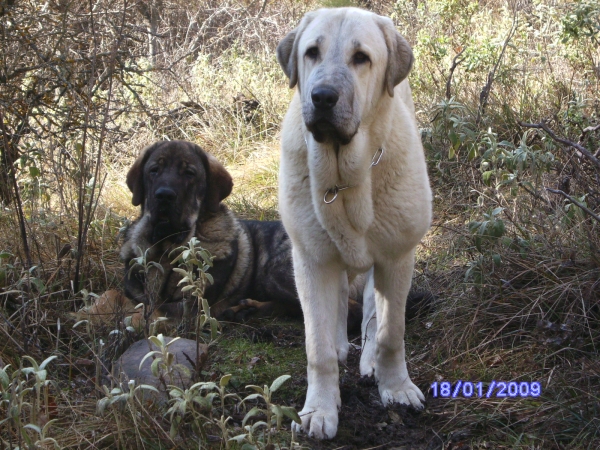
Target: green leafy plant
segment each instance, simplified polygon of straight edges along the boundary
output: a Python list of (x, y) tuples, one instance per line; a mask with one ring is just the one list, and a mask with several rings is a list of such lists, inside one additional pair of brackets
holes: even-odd
[(505, 225), (503, 221), (498, 215), (505, 209), (501, 207), (498, 207), (482, 215), (484, 220), (480, 221), (473, 221), (469, 223), (469, 230), (474, 237), (474, 241), (475, 245), (480, 252), (484, 250), (482, 246), (484, 242), (495, 242), (505, 234)]
[[(136, 385), (135, 380), (129, 380), (127, 391), (117, 387), (110, 390), (105, 386), (101, 386), (106, 396), (98, 400), (96, 408), (97, 414), (104, 415), (107, 407), (111, 408), (117, 427), (117, 432), (121, 443), (125, 442), (122, 431), (121, 414), (126, 407), (135, 427), (139, 427), (138, 419), (140, 408), (143, 404), (140, 398), (142, 390), (152, 392), (158, 395), (159, 391), (153, 386), (145, 384)], [(138, 439), (137, 433), (135, 438)]]
[(209, 283), (212, 284), (214, 281), (212, 275), (208, 271), (212, 266), (213, 257), (208, 250), (204, 249), (196, 237), (192, 237), (186, 246), (181, 246), (173, 250), (168, 257), (172, 258), (174, 254), (178, 255), (172, 260), (171, 264), (179, 263), (179, 267), (174, 268), (173, 271), (179, 274), (182, 278), (177, 285), (186, 285), (181, 289), (183, 294), (190, 293), (184, 302), (184, 318), (190, 317), (193, 304), (197, 302), (202, 305), (202, 314), (198, 315), (196, 326), (196, 336), (198, 337), (208, 324), (210, 331), (210, 341), (216, 339), (219, 325), (217, 319), (210, 316), (210, 308), (206, 299), (203, 298), (204, 292)]
[(473, 278), (478, 283), (483, 282), (484, 265), (487, 256), (491, 255), (491, 258), (495, 266), (501, 265), (501, 258), (500, 253), (493, 252), (496, 242), (505, 234), (505, 225), (500, 216), (504, 208), (498, 207), (490, 211), (483, 214), (483, 220), (470, 222), (468, 226), (470, 231), (473, 236), (475, 246), (482, 255), (469, 263), (469, 267), (465, 274), (465, 279)]
[[(37, 448), (51, 444), (56, 448), (60, 448), (56, 440), (48, 435), (51, 426), (57, 420), (49, 420), (40, 427), (40, 416), (43, 412), (46, 421), (49, 416), (49, 387), (56, 384), (48, 378), (47, 365), (57, 357), (55, 356), (47, 357), (40, 365), (31, 356), (24, 356), (23, 360), (28, 361), (33, 366), (12, 371), (10, 364), (0, 370), (0, 410), (7, 410), (6, 418), (0, 421), (0, 425), (7, 423), (13, 427), (17, 438), (18, 448), (23, 448), (23, 443), (29, 448)], [(37, 438), (31, 435), (31, 430), (37, 434)]]
[(265, 407), (255, 406), (248, 411), (243, 420), (242, 426), (245, 427), (248, 420), (259, 414), (264, 414), (266, 417), (266, 422), (259, 421), (253, 424), (248, 433), (244, 434), (242, 438), (238, 436), (234, 439), (238, 440), (245, 438), (253, 439), (252, 434), (260, 427), (264, 427), (263, 438), (267, 446), (271, 444), (272, 426), (275, 426), (275, 430), (280, 430), (283, 418), (287, 417), (299, 424), (302, 423), (298, 414), (294, 408), (275, 404), (272, 398), (273, 394), (292, 376), (288, 375), (282, 375), (272, 382), (270, 387), (266, 385), (262, 387), (254, 385), (249, 385), (245, 388), (252, 389), (255, 393), (248, 395), (241, 403), (253, 400), (261, 400), (265, 403)]
[(156, 298), (158, 287), (155, 285), (157, 281), (156, 277), (151, 277), (152, 268), (164, 275), (164, 269), (160, 263), (156, 261), (149, 260), (149, 255), (150, 248), (143, 250), (137, 245), (136, 250), (137, 257), (131, 259), (127, 277), (131, 277), (133, 273), (141, 274), (143, 278), (144, 296), (147, 300), (147, 303), (140, 304), (143, 309), (143, 317), (144, 321), (143, 325), (147, 336), (151, 334), (149, 327), (149, 320), (156, 306)]
[[(200, 434), (206, 438), (205, 424), (212, 423), (218, 427), (223, 437), (226, 447), (230, 449), (229, 430), (228, 423), (232, 418), (226, 414), (226, 399), (231, 398), (239, 399), (238, 395), (234, 393), (227, 393), (226, 390), (232, 375), (228, 374), (221, 377), (219, 384), (212, 382), (200, 382), (195, 384), (188, 389), (183, 389), (176, 386), (170, 386), (171, 390), (169, 391), (171, 406), (167, 412), (170, 417), (171, 424), (170, 435), (174, 437), (181, 422), (188, 413), (192, 415), (193, 419), (192, 423), (196, 425)], [(212, 418), (213, 403), (216, 398), (220, 398), (221, 413), (219, 418)], [(208, 411), (208, 417), (203, 413)]]
[(168, 347), (181, 338), (175, 336), (171, 341), (167, 342), (162, 334), (157, 335), (159, 336), (151, 336), (147, 339), (159, 348), (158, 350), (154, 350), (147, 353), (142, 359), (139, 365), (140, 370), (147, 358), (155, 357), (151, 365), (151, 372), (156, 377), (164, 380), (166, 375), (169, 385), (174, 385), (174, 377), (179, 373), (187, 377), (191, 376), (190, 370), (184, 365), (175, 363), (173, 354), (168, 351)]

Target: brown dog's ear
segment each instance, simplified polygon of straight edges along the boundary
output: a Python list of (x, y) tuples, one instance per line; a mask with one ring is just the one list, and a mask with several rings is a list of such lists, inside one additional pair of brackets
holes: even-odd
[(412, 67), (414, 59), (411, 47), (401, 34), (396, 29), (392, 21), (388, 18), (380, 17), (379, 25), (384, 35), (388, 51), (388, 64), (386, 69), (384, 87), (392, 98), (394, 95), (394, 87), (407, 77)]
[(307, 13), (303, 18), (299, 26), (287, 34), (280, 42), (277, 47), (276, 52), (278, 61), (284, 72), (289, 79), (289, 87), (292, 88), (298, 83), (298, 68), (297, 64), (298, 56), (298, 42), (302, 32), (313, 19), (315, 15), (314, 13)]
[(144, 185), (143, 172), (145, 163), (150, 155), (161, 143), (156, 143), (144, 148), (128, 172), (126, 179), (127, 186), (133, 194), (132, 203), (135, 206), (142, 204), (144, 199)]
[(205, 196), (205, 203), (209, 211), (213, 212), (217, 212), (221, 201), (225, 199), (231, 193), (233, 186), (232, 177), (222, 164), (213, 156), (205, 152), (199, 147), (196, 146), (196, 150), (205, 155), (206, 160), (207, 184), (207, 188)]

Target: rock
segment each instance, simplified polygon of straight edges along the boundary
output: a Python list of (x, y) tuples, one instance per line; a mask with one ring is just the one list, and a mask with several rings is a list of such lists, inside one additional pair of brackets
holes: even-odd
[[(148, 340), (140, 340), (131, 345), (113, 365), (113, 374), (117, 380), (123, 381), (122, 385), (126, 387), (127, 381), (135, 379), (136, 385), (147, 384), (164, 391), (164, 383), (151, 373), (151, 365), (154, 359), (161, 356), (150, 357), (146, 359), (140, 370), (140, 363), (150, 351), (150, 344), (153, 350), (160, 350), (157, 346)], [(188, 339), (180, 338), (166, 348), (174, 356), (173, 361), (174, 369), (173, 384), (185, 389), (191, 385), (191, 380), (186, 371), (175, 366), (178, 365), (185, 366), (192, 375), (196, 366), (196, 341)], [(200, 360), (199, 367), (206, 361), (208, 346), (200, 343), (198, 355)], [(172, 342), (173, 338), (164, 337), (166, 343)], [(165, 375), (165, 384), (170, 384), (169, 378)]]

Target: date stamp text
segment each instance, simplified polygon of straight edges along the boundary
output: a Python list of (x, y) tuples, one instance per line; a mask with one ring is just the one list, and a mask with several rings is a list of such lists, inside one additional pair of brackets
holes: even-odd
[(509, 382), (492, 380), (490, 383), (476, 382), (458, 380), (453, 384), (448, 381), (435, 382), (430, 385), (433, 397), (452, 398), (462, 397), (467, 398), (498, 398), (513, 397), (511, 398), (540, 397), (542, 390), (541, 383), (537, 381), (530, 382), (524, 381), (511, 381)]

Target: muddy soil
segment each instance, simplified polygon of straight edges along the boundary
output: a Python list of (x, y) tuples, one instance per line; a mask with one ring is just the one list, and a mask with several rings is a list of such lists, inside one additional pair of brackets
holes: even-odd
[[(360, 350), (352, 347), (346, 365), (340, 366), (340, 387), (342, 403), (337, 436), (331, 441), (320, 441), (308, 438), (305, 434), (297, 437), (304, 448), (345, 450), (364, 449), (418, 449), (461, 448), (460, 444), (446, 446), (433, 429), (434, 418), (431, 414), (420, 412), (408, 407), (397, 405), (387, 408), (382, 405), (376, 384), (372, 378), (361, 377), (359, 373)], [(304, 346), (304, 333), (300, 326), (281, 326), (274, 322), (267, 325), (263, 325), (244, 332), (248, 339), (253, 342), (269, 342), (278, 347), (291, 347)], [(291, 379), (298, 392), (305, 393), (307, 384), (305, 368), (295, 369), (296, 373)], [(285, 402), (300, 410), (305, 399), (303, 395)], [(359, 344), (360, 336), (354, 336), (351, 342)]]

